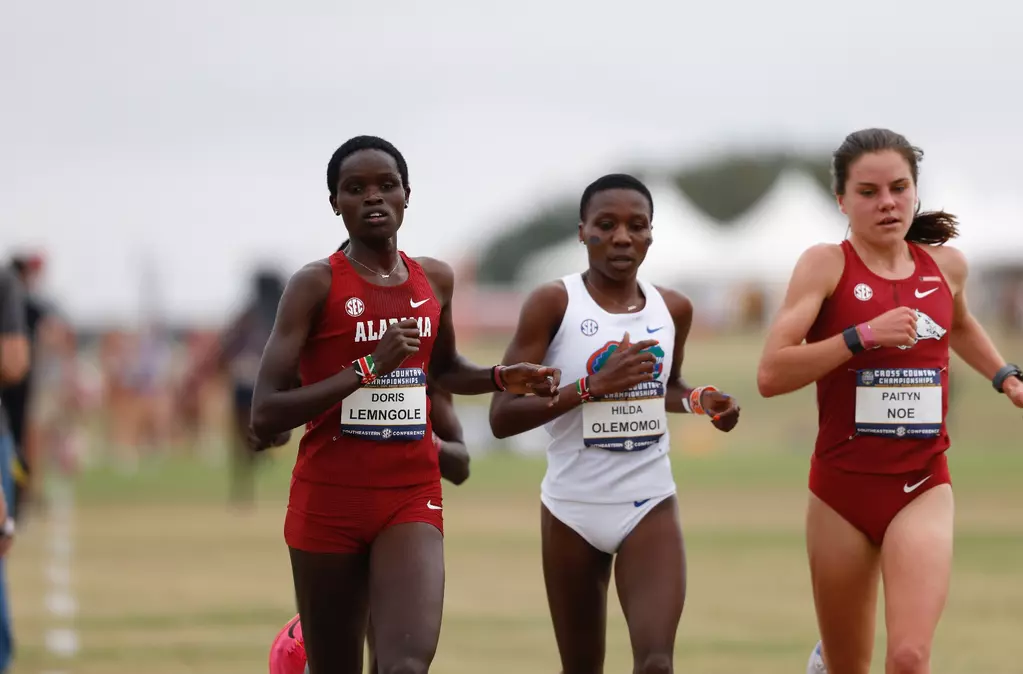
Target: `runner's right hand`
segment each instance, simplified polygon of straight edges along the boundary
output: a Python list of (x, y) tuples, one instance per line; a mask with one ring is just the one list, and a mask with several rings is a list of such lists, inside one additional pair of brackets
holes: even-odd
[(869, 322), (874, 342), (884, 347), (913, 346), (917, 340), (917, 311), (908, 307), (897, 307), (877, 317)]
[(606, 360), (598, 372), (590, 376), (588, 384), (591, 394), (598, 397), (625, 391), (642, 382), (654, 380), (655, 354), (642, 351), (658, 343), (658, 340), (645, 340), (631, 344), (627, 331), (618, 347)]
[(407, 319), (390, 325), (383, 335), (377, 348), (372, 355), (377, 376), (389, 374), (395, 370), (410, 356), (418, 352), (420, 344), (418, 324), (416, 319)]

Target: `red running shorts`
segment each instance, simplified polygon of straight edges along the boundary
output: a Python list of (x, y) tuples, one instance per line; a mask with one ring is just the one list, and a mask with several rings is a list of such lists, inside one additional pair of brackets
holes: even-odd
[(433, 525), (443, 534), (442, 485), (439, 481), (409, 487), (393, 488), (364, 488), (342, 487), (293, 479), (284, 530), (286, 543), (291, 548), (314, 553), (357, 553), (366, 551), (378, 535), (388, 528), (400, 524), (421, 522)]
[(809, 490), (852, 525), (865, 534), (874, 545), (881, 545), (888, 527), (897, 514), (908, 504), (930, 489), (943, 484), (952, 484), (945, 453), (937, 454), (923, 469), (901, 474), (871, 474), (846, 472), (812, 458), (809, 479)]

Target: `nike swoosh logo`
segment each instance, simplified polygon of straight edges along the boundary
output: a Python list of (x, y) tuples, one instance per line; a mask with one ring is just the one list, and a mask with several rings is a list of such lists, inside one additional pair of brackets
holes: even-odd
[(918, 289), (915, 290), (915, 298), (922, 298), (926, 297), (934, 292), (938, 290), (938, 288), (933, 288), (925, 292), (922, 292)]
[(927, 477), (915, 484), (911, 486), (907, 484), (904, 487), (904, 492), (908, 494), (914, 491), (923, 484), (929, 479), (930, 479), (931, 475), (928, 475)]
[(634, 501), (634, 506), (638, 508), (639, 507), (640, 507), (649, 501), (651, 499), (648, 499), (650, 498), (639, 501)]
[(428, 500), (427, 504), (426, 504), (429, 509), (434, 510), (442, 510), (442, 507), (440, 506), (433, 505), (431, 501)]
[(410, 305), (412, 308), (416, 308), (423, 305), (424, 304), (429, 301), (429, 297), (420, 301), (414, 301), (410, 299)]
[(647, 329), (648, 334), (652, 334), (662, 329), (663, 329), (664, 325), (659, 327), (651, 329), (650, 327), (645, 328)]

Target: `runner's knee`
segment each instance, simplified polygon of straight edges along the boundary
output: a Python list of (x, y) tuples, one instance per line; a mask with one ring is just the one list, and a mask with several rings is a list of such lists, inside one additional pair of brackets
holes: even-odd
[(653, 652), (645, 655), (637, 659), (634, 669), (635, 674), (672, 674), (673, 668), (672, 654), (669, 652)]
[(927, 671), (930, 654), (930, 648), (924, 644), (905, 641), (890, 643), (887, 654), (888, 664), (887, 669), (894, 674), (916, 674)]
[(396, 661), (385, 664), (381, 663), (378, 668), (380, 674), (426, 674), (429, 670), (429, 663), (426, 659), (417, 657), (404, 657)]

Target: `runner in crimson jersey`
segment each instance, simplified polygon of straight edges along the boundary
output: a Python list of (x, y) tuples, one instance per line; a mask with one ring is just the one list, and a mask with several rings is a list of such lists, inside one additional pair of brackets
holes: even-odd
[[(262, 360), (254, 392), (252, 422), (254, 434), (261, 443), (284, 431), (306, 425), (293, 474), (285, 531), (312, 674), (361, 672), (367, 610), (373, 614), (374, 637), (381, 671), (429, 671), (439, 636), (444, 584), (441, 486), (437, 454), (431, 438), (430, 405), (426, 392), (427, 373), (442, 390), (466, 396), (504, 390), (556, 398), (560, 373), (555, 369), (528, 363), (489, 367), (474, 366), (457, 353), (451, 315), (453, 272), (448, 265), (430, 258), (412, 259), (397, 249), (397, 236), (409, 195), (407, 163), (393, 145), (377, 137), (359, 136), (338, 147), (327, 166), (327, 179), (333, 211), (342, 217), (351, 240), (348, 248), (304, 267), (288, 281)], [(294, 372), (300, 372), (301, 386), (294, 387)]]
[(848, 216), (851, 234), (841, 245), (822, 244), (805, 251), (794, 270), (785, 301), (768, 335), (758, 373), (759, 392), (766, 397), (789, 393), (816, 381), (819, 429), (810, 471), (806, 538), (821, 641), (811, 655), (808, 673), (868, 674), (872, 653), (878, 577), (884, 578), (887, 637), (886, 673), (917, 674), (929, 672), (930, 648), (947, 596), (952, 559), (953, 499), (945, 453), (950, 443), (946, 428), (949, 346), (1018, 407), (1023, 407), (1023, 371), (1005, 362), (966, 305), (967, 262), (959, 251), (943, 244), (958, 234), (955, 217), (943, 212), (919, 212), (916, 188), (920, 152), (902, 136), (884, 129), (868, 129), (850, 134), (834, 155), (835, 192), (841, 210)]
[[(434, 431), (434, 441), (439, 456), (440, 472), (443, 478), (457, 485), (468, 479), (470, 458), (463, 439), (463, 430), (455, 412), (451, 395), (433, 386), (427, 391), (431, 401), (430, 417)], [(296, 615), (282, 628), (275, 638), (271, 647), (269, 659), (269, 674), (302, 674), (307, 671), (307, 661), (300, 617)], [(379, 671), (372, 639), (368, 639), (370, 662), (367, 672), (375, 674)]]

